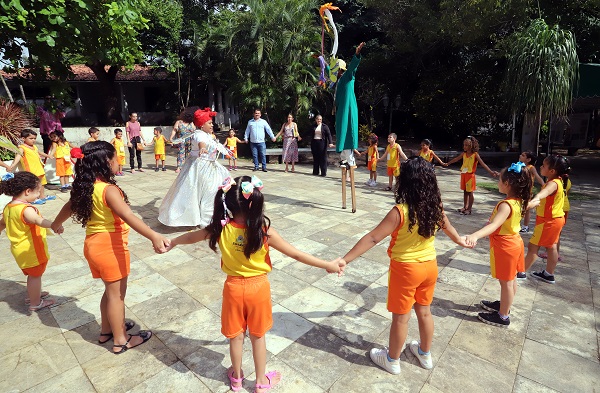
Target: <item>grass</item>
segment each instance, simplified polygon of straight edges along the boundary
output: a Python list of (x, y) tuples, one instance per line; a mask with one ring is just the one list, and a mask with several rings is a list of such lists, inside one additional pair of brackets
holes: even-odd
[[(573, 192), (569, 192), (569, 200), (574, 201), (578, 201), (595, 200), (600, 199), (600, 196), (585, 193)], [(498, 187), (496, 182), (481, 182), (477, 183), (477, 187), (488, 191), (499, 192)], [(540, 187), (536, 185), (534, 188), (534, 195), (540, 191)]]

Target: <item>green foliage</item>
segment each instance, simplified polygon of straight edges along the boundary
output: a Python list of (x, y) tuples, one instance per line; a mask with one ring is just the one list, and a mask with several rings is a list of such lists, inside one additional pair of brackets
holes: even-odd
[(139, 37), (146, 60), (149, 64), (161, 67), (174, 72), (181, 64), (181, 60), (178, 53), (181, 40), (181, 34), (183, 27), (183, 9), (181, 4), (174, 0), (147, 0), (147, 5), (143, 12), (144, 17), (148, 19), (148, 28), (140, 31)]
[(362, 141), (368, 143), (369, 139), (370, 134), (371, 136), (372, 131), (371, 127), (369, 125), (365, 124), (361, 124), (358, 129), (359, 141)]

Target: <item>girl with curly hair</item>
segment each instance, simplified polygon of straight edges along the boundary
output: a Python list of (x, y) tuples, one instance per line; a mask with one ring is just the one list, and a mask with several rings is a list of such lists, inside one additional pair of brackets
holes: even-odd
[(101, 330), (99, 342), (104, 343), (113, 338), (114, 342), (113, 349), (114, 354), (120, 354), (149, 340), (153, 334), (148, 330), (127, 336), (126, 331), (134, 326), (132, 322), (125, 323), (125, 312), (124, 299), (127, 287), (127, 280), (130, 270), (130, 255), (128, 247), (128, 236), (130, 227), (151, 241), (156, 252), (164, 252), (169, 241), (151, 229), (131, 211), (127, 196), (116, 184), (114, 177), (119, 169), (118, 157), (114, 146), (104, 141), (85, 143), (81, 148), (83, 157), (78, 160), (75, 166), (75, 179), (72, 186), (71, 197), (61, 210), (52, 225), (53, 229), (60, 233), (61, 224), (71, 216), (86, 229), (86, 237), (84, 243), (84, 255), (89, 265), (93, 278), (100, 278), (106, 287), (100, 303), (101, 319)]
[(390, 266), (388, 276), (388, 293), (387, 308), (392, 314), (392, 324), (389, 337), (389, 349), (371, 348), (370, 355), (373, 362), (392, 374), (400, 374), (399, 358), (408, 332), (408, 323), (413, 305), (418, 319), (420, 338), (420, 342), (415, 340), (410, 343), (409, 348), (425, 369), (433, 368), (430, 350), (433, 337), (433, 320), (430, 309), (438, 273), (434, 241), (436, 232), (441, 229), (456, 243), (464, 247), (467, 246), (445, 215), (433, 165), (420, 157), (412, 157), (401, 164), (400, 174), (397, 179), (395, 194), (396, 204), (377, 227), (363, 237), (358, 242), (343, 258), (340, 263), (349, 263), (376, 245), (390, 234), (391, 239), (388, 251), (390, 258)]
[(509, 312), (517, 290), (517, 272), (524, 272), (524, 244), (520, 234), (520, 221), (531, 197), (532, 178), (525, 164), (520, 161), (502, 170), (499, 177), (498, 185), (499, 191), (508, 196), (498, 203), (493, 211), (488, 223), (481, 229), (466, 237), (466, 243), (474, 247), (478, 239), (489, 236), (490, 240), (490, 265), (492, 277), (499, 280), (501, 291), (500, 301), (492, 301), (482, 300), (480, 304), (487, 312), (478, 314), (478, 319), (487, 324), (502, 327), (508, 327), (510, 323)]
[(0, 194), (11, 196), (12, 200), (3, 208), (3, 213), (0, 217), (0, 232), (6, 228), (6, 234), (11, 244), (11, 252), (22, 272), (27, 278), (27, 294), (26, 303), (30, 304), (29, 311), (38, 311), (55, 303), (49, 296), (49, 292), (42, 292), (42, 282), (41, 278), (46, 269), (49, 258), (48, 248), (46, 240), (46, 228), (50, 228), (51, 222), (41, 216), (39, 212), (31, 203), (39, 197), (43, 186), (39, 177), (29, 172), (23, 171), (15, 174), (9, 173), (5, 174), (0, 182)]

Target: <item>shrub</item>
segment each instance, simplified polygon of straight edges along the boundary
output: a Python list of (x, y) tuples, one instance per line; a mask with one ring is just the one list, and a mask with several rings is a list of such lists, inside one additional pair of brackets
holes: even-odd
[[(9, 101), (0, 98), (0, 136), (3, 136), (7, 138), (16, 145), (20, 145), (20, 134), (23, 129), (31, 128), (33, 124), (32, 118), (18, 105)], [(4, 161), (14, 158), (14, 154), (11, 152), (4, 149), (0, 149), (0, 159)]]

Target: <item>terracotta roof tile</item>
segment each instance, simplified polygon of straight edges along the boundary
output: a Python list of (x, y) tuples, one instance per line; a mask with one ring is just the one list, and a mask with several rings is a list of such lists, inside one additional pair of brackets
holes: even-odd
[[(156, 80), (175, 79), (167, 71), (155, 69), (140, 65), (135, 65), (132, 71), (127, 71), (123, 69), (117, 73), (116, 81), (151, 81)], [(71, 68), (74, 76), (68, 80), (72, 81), (98, 81), (92, 70), (88, 67), (82, 64), (79, 65), (72, 65)], [(0, 70), (0, 72), (6, 80), (10, 80), (15, 79), (16, 73), (9, 73)]]

